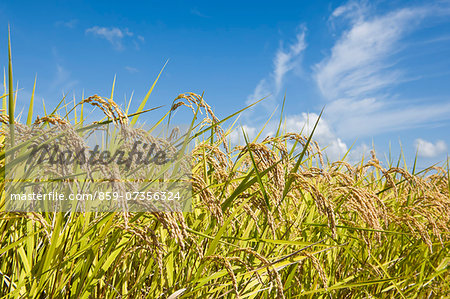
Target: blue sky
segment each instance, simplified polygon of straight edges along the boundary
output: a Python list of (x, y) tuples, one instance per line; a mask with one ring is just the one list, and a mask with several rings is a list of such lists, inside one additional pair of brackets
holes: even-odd
[[(117, 75), (115, 100), (123, 105), (134, 91), (132, 110), (136, 108), (167, 59), (168, 63), (149, 101), (146, 106), (168, 105), (181, 92), (205, 93), (205, 99), (214, 109), (219, 118), (223, 118), (259, 98), (270, 95), (262, 104), (241, 116), (239, 122), (252, 137), (278, 107), (273, 121), (269, 122), (265, 133), (270, 134), (278, 122), (282, 98), (286, 94), (285, 120), (288, 131), (298, 132), (314, 120), (325, 105), (325, 112), (315, 136), (332, 159), (343, 155), (353, 143), (353, 159), (375, 147), (382, 159), (389, 150), (398, 158), (401, 143), (409, 162), (414, 158), (417, 148), (421, 166), (446, 160), (450, 141), (450, 1), (307, 1), (259, 2), (164, 1), (128, 2), (122, 1), (65, 1), (61, 2), (1, 1), (0, 8), (2, 44), (0, 48), (1, 66), (7, 67), (7, 24), (11, 24), (13, 51), (14, 77), (19, 86), (17, 110), (27, 109), (34, 79), (37, 74), (36, 114), (43, 114), (40, 103), (43, 98), (48, 107), (58, 104), (63, 92), (80, 99), (83, 91), (85, 95), (109, 95), (114, 75)], [(158, 113), (146, 115), (149, 123)]]

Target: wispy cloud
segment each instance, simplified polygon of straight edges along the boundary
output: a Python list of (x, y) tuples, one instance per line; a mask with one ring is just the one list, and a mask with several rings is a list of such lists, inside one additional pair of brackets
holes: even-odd
[(56, 70), (54, 78), (50, 85), (51, 86), (51, 90), (55, 91), (59, 91), (64, 93), (68, 92), (79, 83), (78, 80), (73, 79), (71, 75), (71, 72), (69, 71), (61, 65), (57, 63), (56, 68)]
[[(307, 29), (306, 26), (300, 26), (293, 42), (284, 47), (282, 42), (273, 59), (273, 67), (272, 72), (258, 83), (253, 92), (247, 99), (247, 104), (251, 103), (269, 95), (278, 96), (283, 87), (285, 79), (293, 70), (300, 69), (302, 60), (302, 54), (307, 46), (305, 39)], [(314, 134), (314, 138), (322, 147), (326, 147), (326, 153), (330, 159), (336, 159), (343, 156), (347, 150), (347, 146), (333, 131), (330, 125), (323, 117), (319, 122), (316, 130)], [(305, 134), (310, 134), (313, 127), (319, 116), (314, 113), (303, 113), (294, 115), (287, 115), (284, 120), (284, 130), (287, 132), (293, 132)], [(262, 135), (265, 136), (274, 134), (277, 128), (278, 121), (270, 121)], [(275, 102), (273, 100), (262, 102), (267, 111), (273, 111)], [(244, 126), (246, 130), (251, 133), (255, 133), (256, 129), (248, 124)]]
[(127, 29), (129, 28), (122, 29), (115, 27), (105, 27), (95, 26), (90, 28), (86, 29), (86, 34), (91, 34), (100, 38), (106, 39), (108, 41), (118, 50), (122, 50), (123, 48), (123, 39), (127, 37), (131, 37), (135, 34)]
[(78, 20), (76, 19), (73, 19), (69, 20), (59, 21), (55, 22), (55, 26), (58, 27), (64, 27), (72, 29), (75, 28), (78, 22)]
[[(436, 5), (426, 5), (402, 8), (379, 14), (368, 1), (351, 1), (334, 10), (329, 19), (335, 41), (323, 59), (312, 66), (310, 75), (315, 81), (319, 91), (327, 105), (314, 137), (322, 147), (327, 147), (327, 153), (331, 159), (340, 157), (349, 150), (344, 140), (351, 140), (393, 131), (425, 126), (435, 122), (450, 120), (450, 101), (440, 102), (405, 98), (398, 86), (411, 80), (411, 74), (398, 63), (409, 50), (412, 45), (406, 41), (408, 37), (423, 26), (424, 21), (434, 17), (435, 23), (439, 21), (436, 17), (450, 15), (450, 10), (442, 9)], [(296, 36), (295, 42), (286, 47), (280, 46), (273, 60), (272, 72), (259, 81), (253, 92), (248, 98), (247, 104), (268, 95), (278, 95), (282, 89), (286, 78), (302, 63), (302, 54), (306, 48), (305, 31), (303, 27)], [(299, 132), (302, 127), (310, 127), (318, 117), (312, 112), (294, 115), (287, 115), (285, 119), (287, 131)], [(351, 162), (360, 160), (362, 153), (367, 155), (369, 148), (364, 144), (360, 144), (353, 149), (348, 158)], [(252, 128), (258, 117), (247, 118), (247, 129)], [(443, 145), (435, 143), (433, 149), (437, 152), (442, 151)], [(273, 105), (266, 110), (271, 111), (275, 106), (274, 101), (267, 101)], [(265, 133), (270, 133), (269, 128), (274, 124), (269, 124)], [(423, 147), (432, 148), (428, 145)]]
[(306, 47), (305, 36), (306, 27), (302, 27), (300, 31), (296, 36), (296, 41), (292, 44), (286, 49), (280, 48), (277, 52), (274, 61), (274, 70), (273, 75), (275, 82), (275, 91), (277, 95), (280, 91), (283, 84), (283, 80), (286, 74), (291, 71), (296, 67), (299, 66), (300, 60), (300, 55)]
[(192, 14), (202, 18), (210, 18), (210, 16), (206, 15), (201, 12), (200, 12), (198, 8), (195, 7), (191, 9), (190, 12)]
[(337, 98), (370, 96), (384, 88), (394, 85), (402, 78), (402, 71), (395, 68), (395, 62), (391, 59), (402, 47), (400, 41), (405, 34), (415, 28), (423, 18), (427, 15), (429, 10), (422, 8), (405, 8), (380, 16), (365, 18), (353, 1), (348, 8), (338, 7), (332, 15), (341, 16), (343, 12), (336, 13), (336, 11), (353, 11), (351, 28), (343, 33), (331, 50), (331, 55), (315, 66), (316, 73), (315, 78), (321, 93), (328, 99), (333, 100)]
[(125, 69), (126, 70), (131, 73), (136, 73), (140, 71), (136, 68), (130, 66), (126, 66), (124, 67)]
[(398, 57), (408, 49), (408, 45), (404, 40), (408, 34), (421, 27), (421, 22), (430, 17), (439, 14), (444, 14), (444, 10), (440, 10), (433, 6), (426, 6), (400, 9), (380, 15), (376, 15), (365, 2), (350, 1), (346, 4), (337, 8), (330, 16), (330, 22), (338, 22), (342, 17), (348, 26), (338, 37), (328, 56), (313, 67), (313, 75), (320, 92), (328, 102), (325, 116), (332, 124), (338, 135), (347, 138), (363, 137), (401, 129), (406, 129), (427, 124), (434, 121), (450, 119), (450, 104), (431, 104), (424, 102), (418, 104), (408, 99), (401, 99), (401, 94), (393, 94), (392, 89), (409, 80), (405, 71), (397, 65)]
[(450, 103), (438, 104), (409, 104), (406, 102), (392, 104), (387, 101), (378, 101), (373, 98), (372, 99), (354, 100), (355, 99), (343, 100), (337, 100), (333, 102), (327, 107), (326, 117), (332, 123), (338, 135), (347, 138), (358, 138), (396, 131), (419, 127), (450, 119)]
[(267, 79), (261, 79), (260, 81), (255, 88), (252, 94), (248, 96), (246, 103), (248, 105), (267, 96), (271, 94), (272, 90), (270, 89), (269, 84), (267, 81)]
[(360, 21), (368, 14), (369, 10), (369, 2), (365, 1), (350, 0), (345, 4), (338, 7), (333, 11), (328, 20), (333, 24), (337, 18), (344, 18), (349, 20), (353, 23)]
[(446, 143), (442, 140), (439, 140), (434, 143), (419, 138), (415, 140), (415, 145), (417, 152), (419, 156), (429, 158), (433, 158), (438, 156), (446, 152), (447, 151), (447, 147)]
[(252, 94), (248, 98), (247, 103), (253, 102), (271, 94), (277, 97), (283, 86), (285, 76), (297, 67), (299, 67), (301, 62), (301, 54), (306, 48), (305, 36), (306, 30), (306, 26), (301, 26), (294, 42), (285, 48), (284, 48), (282, 44), (276, 53), (273, 62), (273, 68), (272, 73), (267, 76), (267, 77), (260, 80)]

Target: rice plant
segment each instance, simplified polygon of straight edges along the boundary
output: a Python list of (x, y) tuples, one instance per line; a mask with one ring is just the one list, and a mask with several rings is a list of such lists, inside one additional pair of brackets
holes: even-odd
[(281, 121), (277, 135), (249, 141), (244, 131), (245, 143), (235, 146), (230, 143), (230, 132), (240, 129), (225, 124), (247, 108), (220, 120), (200, 94), (188, 93), (177, 96), (163, 117), (152, 124), (154, 129), (168, 121), (175, 110), (184, 109), (194, 115), (190, 129), (183, 137), (191, 145), (192, 212), (130, 212), (125, 208), (119, 212), (6, 212), (5, 157), (11, 146), (27, 141), (24, 131), (31, 126), (62, 126), (79, 130), (91, 128), (83, 114), (86, 105), (93, 105), (106, 115), (97, 122), (106, 122), (131, 134), (143, 134), (136, 121), (155, 111), (143, 110), (157, 79), (135, 113), (124, 112), (112, 97), (91, 96), (72, 104), (62, 102), (49, 115), (33, 120), (33, 96), (30, 103), (26, 127), (14, 118), (14, 93), (12, 81), (12, 67), (10, 62), (9, 75), (9, 89), (3, 96), (2, 128), (0, 162), (2, 169), (0, 211), (0, 294), (1, 298), (215, 298), (328, 298), (375, 297), (417, 298), (450, 296), (449, 254), (450, 232), (450, 193), (449, 169), (434, 166), (418, 172), (399, 165), (383, 166), (373, 151), (370, 160), (353, 165), (345, 161), (329, 161), (324, 158), (319, 144), (314, 141), (314, 129), (309, 136), (285, 131)]

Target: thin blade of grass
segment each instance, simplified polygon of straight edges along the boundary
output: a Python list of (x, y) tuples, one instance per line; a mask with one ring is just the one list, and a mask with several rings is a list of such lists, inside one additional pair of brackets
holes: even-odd
[(9, 101), (8, 105), (9, 109), (9, 113), (10, 135), (10, 143), (12, 147), (13, 147), (15, 143), (14, 128), (14, 121), (15, 123), (14, 114), (14, 107), (15, 107), (13, 91), (13, 76), (12, 63), (11, 44), (10, 31), (10, 27), (8, 24), (8, 67), (9, 89)]
[[(139, 112), (143, 110), (147, 102), (147, 101), (151, 94), (155, 86), (168, 62), (168, 60), (167, 60), (162, 68), (159, 73), (157, 77), (153, 83), (151, 87), (142, 101), (136, 112), (138, 113)], [(138, 115), (134, 116), (130, 123), (131, 126), (134, 126), (136, 123), (138, 119)]]

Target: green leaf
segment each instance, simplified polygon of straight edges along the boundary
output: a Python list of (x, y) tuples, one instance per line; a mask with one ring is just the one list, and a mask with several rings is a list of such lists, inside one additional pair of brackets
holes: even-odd
[[(157, 77), (153, 83), (151, 87), (142, 101), (139, 107), (136, 112), (137, 113), (141, 112), (144, 108), (147, 102), (147, 101), (151, 94), (159, 78), (168, 62), (168, 59), (159, 73)], [(136, 123), (138, 119), (138, 115), (134, 116), (130, 123), (130, 126), (134, 126)]]
[(36, 74), (35, 78), (32, 92), (30, 101), (28, 113), (27, 120), (27, 125), (30, 126), (32, 122), (33, 114), (34, 99), (36, 84), (37, 75)]

